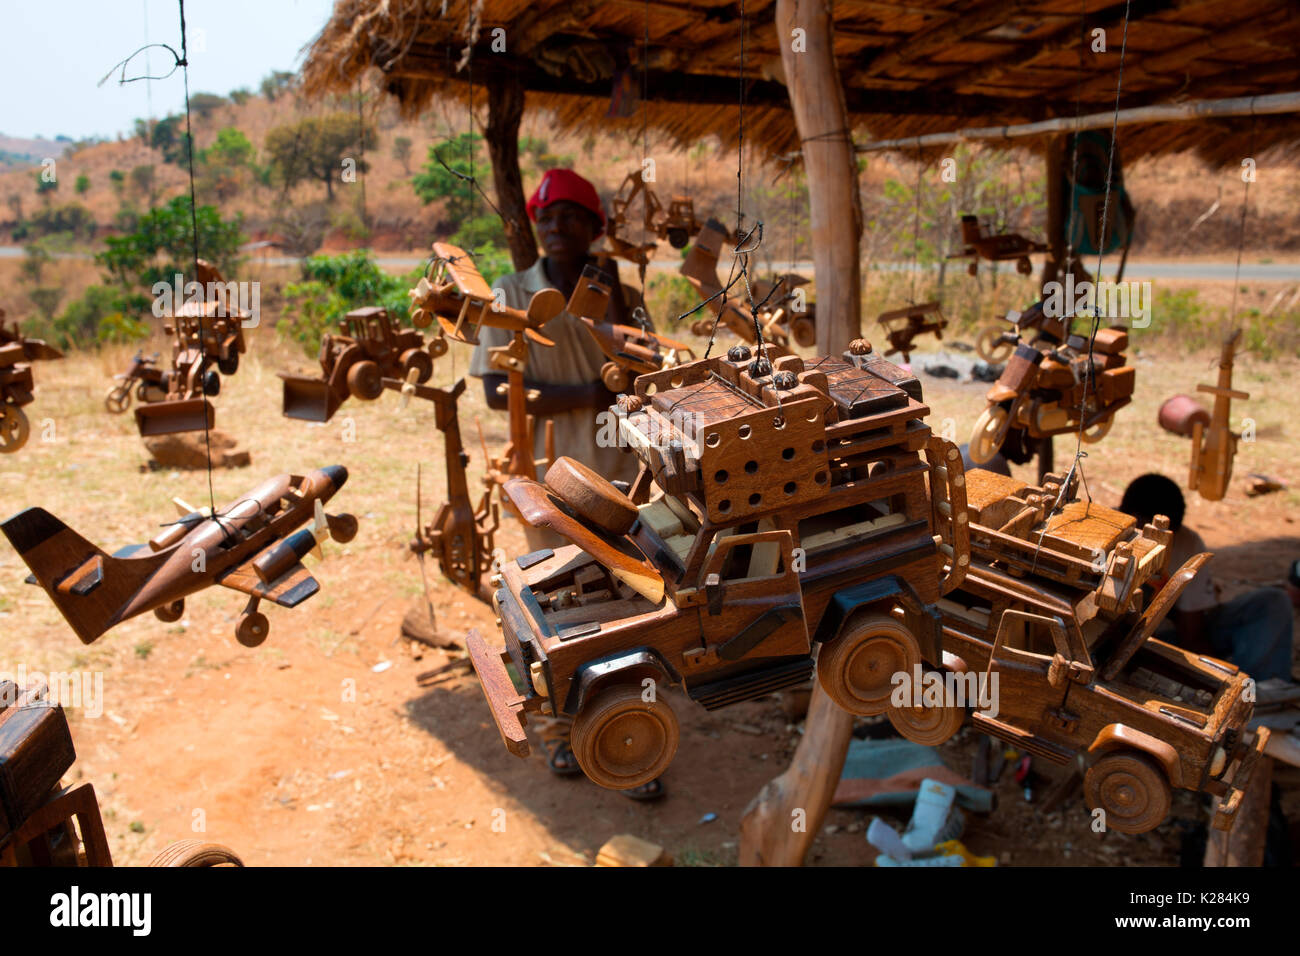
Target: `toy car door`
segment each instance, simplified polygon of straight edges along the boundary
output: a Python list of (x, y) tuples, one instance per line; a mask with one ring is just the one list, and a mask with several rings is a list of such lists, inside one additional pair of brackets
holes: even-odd
[(701, 626), (706, 643), (722, 661), (790, 656), (810, 653), (810, 644), (804, 614), (798, 575), (793, 569), (793, 539), (789, 531), (777, 530), (720, 537), (705, 562), (700, 578), (707, 602), (700, 612)]
[[(1078, 664), (1062, 618), (1009, 609), (1002, 614), (988, 666), (981, 695), (982, 710), (999, 722), (1031, 735), (1069, 733), (1077, 719), (1064, 707), (1070, 684), (1075, 681), (1086, 683), (1092, 676), (1091, 665)], [(1034, 630), (1044, 630), (1051, 635), (1053, 653), (1049, 655), (1014, 646), (1018, 639), (1034, 637)]]

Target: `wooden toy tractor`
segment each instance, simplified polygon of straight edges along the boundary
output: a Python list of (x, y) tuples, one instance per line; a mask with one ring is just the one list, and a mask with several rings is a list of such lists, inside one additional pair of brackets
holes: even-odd
[(30, 432), (30, 424), (22, 407), (34, 401), (34, 382), (30, 362), (38, 360), (54, 360), (63, 358), (62, 352), (40, 340), (28, 338), (20, 331), (17, 322), (7, 326), (4, 320), (4, 311), (0, 309), (0, 453), (14, 453), (26, 445)]

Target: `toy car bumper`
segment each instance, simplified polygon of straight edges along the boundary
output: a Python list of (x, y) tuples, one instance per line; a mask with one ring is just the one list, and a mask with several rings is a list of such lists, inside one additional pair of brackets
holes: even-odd
[(1232, 775), (1229, 789), (1215, 811), (1212, 824), (1215, 829), (1225, 831), (1230, 830), (1243, 800), (1245, 791), (1255, 767), (1263, 753), (1270, 736), (1270, 730), (1266, 727), (1261, 727), (1256, 730), (1254, 745), (1240, 760), (1238, 767)]
[(524, 728), (523, 705), (524, 698), (517, 693), (504, 663), (504, 651), (497, 651), (489, 647), (477, 633), (471, 630), (466, 636), (466, 646), (473, 666), (479, 678), (484, 693), (506, 748), (516, 756), (526, 757), (530, 751)]

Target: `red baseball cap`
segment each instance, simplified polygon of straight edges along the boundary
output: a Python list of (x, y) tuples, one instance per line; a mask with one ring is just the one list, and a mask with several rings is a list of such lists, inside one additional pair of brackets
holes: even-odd
[(603, 234), (606, 223), (604, 210), (596, 190), (591, 182), (570, 169), (555, 168), (547, 171), (536, 190), (526, 204), (527, 213), (531, 221), (537, 221), (537, 211), (559, 201), (571, 201), (588, 210), (598, 217), (601, 226), (596, 236)]

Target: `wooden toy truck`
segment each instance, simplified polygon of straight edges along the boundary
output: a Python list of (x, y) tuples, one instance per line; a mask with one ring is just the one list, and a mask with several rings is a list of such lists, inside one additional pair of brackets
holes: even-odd
[[(557, 532), (574, 543), (530, 554), (504, 565), (493, 599), (507, 643), (504, 655), (492, 653), (476, 634), (468, 640), (471, 655), (508, 750), (526, 755), (525, 715), (536, 713), (574, 716), (572, 743), (578, 763), (594, 782), (613, 789), (633, 788), (657, 777), (672, 760), (678, 743), (678, 721), (659, 688), (675, 684), (709, 710), (805, 681), (814, 672), (813, 647), (821, 645), (817, 676), (832, 698), (845, 709), (864, 714), (890, 695), (890, 677), (908, 658), (941, 653), (937, 599), (960, 582), (968, 560), (961, 460), (955, 446), (930, 435), (918, 380), (877, 357), (861, 339), (844, 358), (756, 360), (745, 345), (716, 357), (641, 376), (613, 411), (619, 437), (643, 463), (629, 497), (571, 459), (559, 458), (541, 482), (517, 478), (504, 488), (525, 521)], [(527, 685), (521, 694), (512, 686), (502, 659), (510, 659)], [(905, 611), (902, 624), (890, 616), (896, 605)]]

